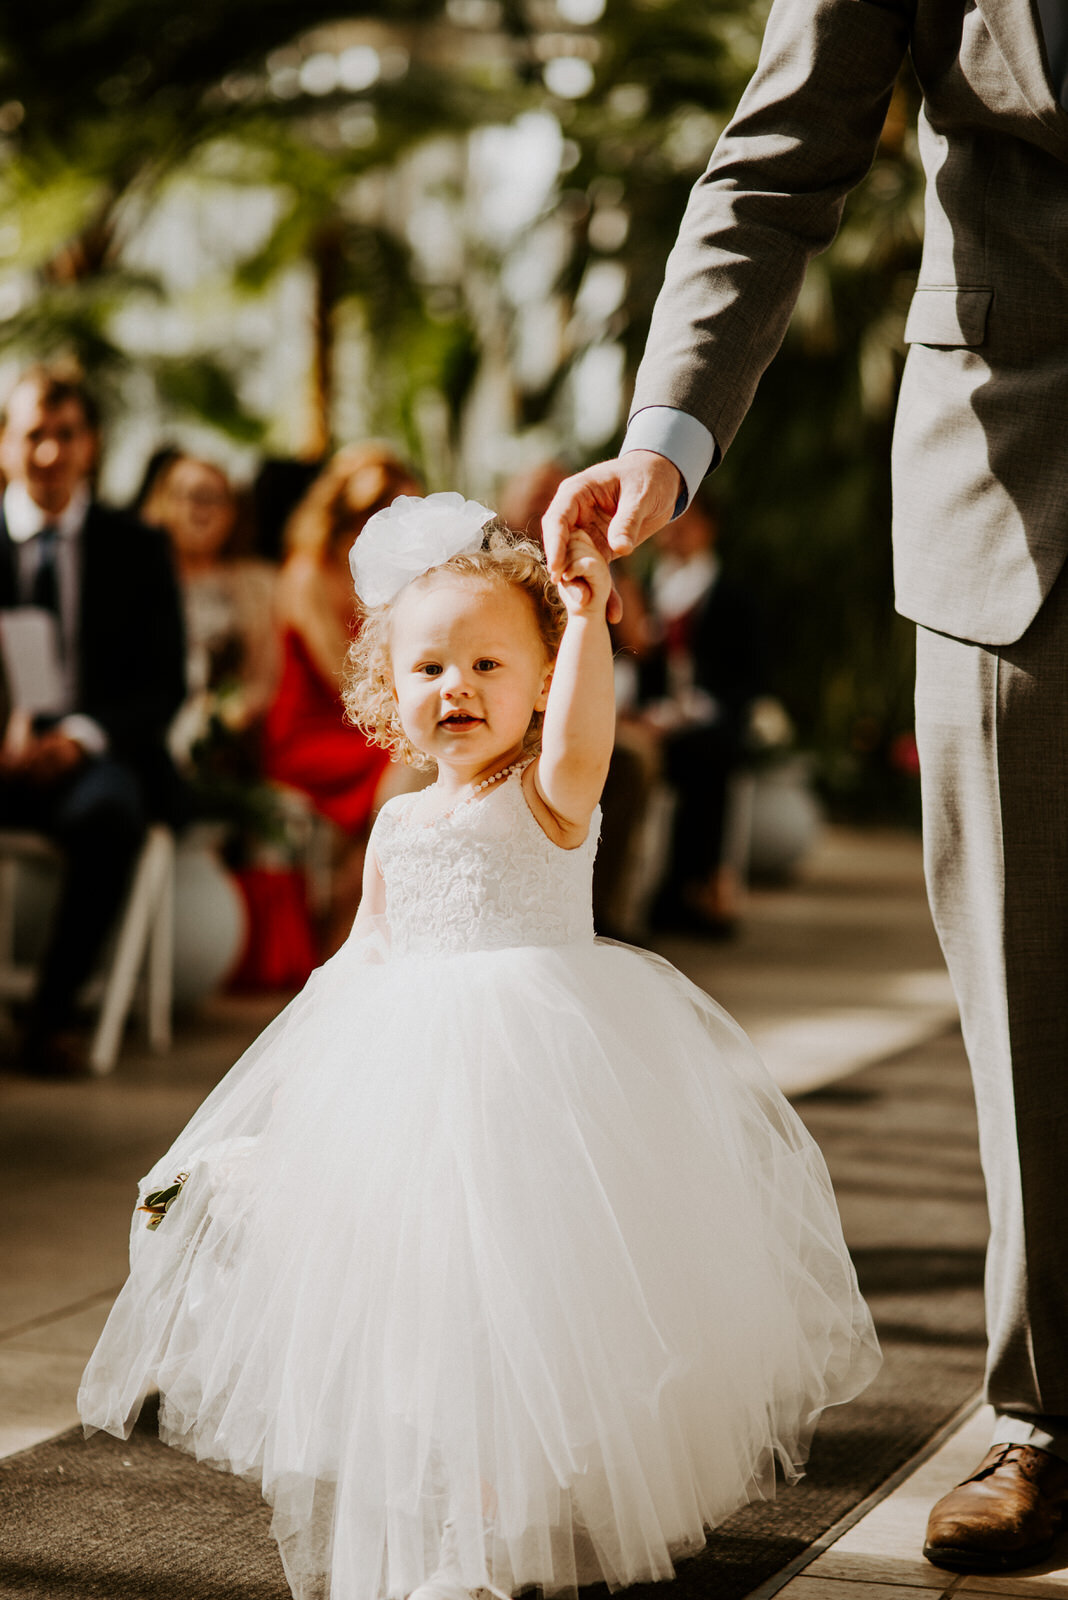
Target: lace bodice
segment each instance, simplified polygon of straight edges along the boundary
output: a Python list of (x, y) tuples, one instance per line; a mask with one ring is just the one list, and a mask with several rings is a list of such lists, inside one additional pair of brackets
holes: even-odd
[(528, 807), (519, 773), (430, 824), (415, 821), (420, 794), (395, 797), (382, 808), (370, 841), (384, 877), (392, 948), (395, 953), (437, 955), (529, 945), (552, 945), (592, 940), (591, 884), (600, 817), (596, 809), (585, 843), (569, 851), (548, 840)]

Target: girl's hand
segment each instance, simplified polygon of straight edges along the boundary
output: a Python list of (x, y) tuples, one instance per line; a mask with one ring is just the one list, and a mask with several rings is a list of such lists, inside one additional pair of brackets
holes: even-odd
[(569, 616), (589, 615), (594, 616), (603, 615), (614, 592), (607, 562), (596, 545), (587, 533), (576, 529), (570, 533), (567, 540), (563, 570), (558, 585), (562, 599)]

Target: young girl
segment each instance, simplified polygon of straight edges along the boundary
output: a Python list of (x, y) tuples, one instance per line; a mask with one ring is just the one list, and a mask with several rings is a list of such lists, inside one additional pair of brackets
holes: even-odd
[(593, 938), (589, 886), (613, 722), (612, 661), (604, 613), (611, 579), (592, 545), (576, 535), (559, 594), (532, 544), (486, 524), (493, 514), (454, 494), (402, 499), (370, 520), (353, 549), (352, 568), (366, 618), (354, 651), (351, 712), (383, 745), (437, 767), (436, 783), (386, 804), (373, 831), (363, 904), (350, 938), (221, 1083), (147, 1180), (133, 1230), (133, 1268), (86, 1373), (79, 1401), (87, 1428), (127, 1433), (148, 1390), (160, 1389), (163, 1440), (262, 1483), (293, 1595), (309, 1600), (463, 1600), (479, 1586), (506, 1596), (533, 1584), (552, 1594), (595, 1579), (615, 1586), (672, 1576), (674, 1559), (701, 1548), (706, 1529), (801, 1466), (820, 1409), (857, 1393), (879, 1362), (820, 1155), (731, 1018), (660, 958)]

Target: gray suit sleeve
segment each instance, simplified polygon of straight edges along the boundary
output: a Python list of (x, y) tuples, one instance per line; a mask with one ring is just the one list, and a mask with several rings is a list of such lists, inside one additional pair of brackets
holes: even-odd
[(636, 384), (632, 415), (646, 407), (671, 406), (691, 414), (713, 434), (720, 451), (726, 449), (751, 403), (759, 378), (781, 344), (810, 258), (830, 244), (837, 230), (847, 194), (864, 176), (874, 157), (896, 77), (908, 47), (913, 6), (901, 0), (775, 0), (757, 70), (691, 197), (668, 266)]

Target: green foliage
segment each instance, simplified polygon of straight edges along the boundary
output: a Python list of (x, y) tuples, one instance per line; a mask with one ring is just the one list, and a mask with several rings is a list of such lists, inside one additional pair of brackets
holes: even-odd
[[(182, 0), (44, 0), (0, 13), (0, 259), (17, 294), (0, 300), (0, 353), (73, 354), (118, 397), (124, 372), (150, 368), (168, 414), (198, 416), (243, 443), (258, 443), (271, 419), (251, 415), (241, 397), (240, 345), (147, 359), (124, 345), (118, 312), (161, 295), (161, 281), (129, 267), (128, 244), (178, 181), (268, 191), (276, 204), (269, 228), (219, 268), (235, 305), (268, 294), (285, 271), (305, 263), (316, 283), (317, 382), (329, 417), (334, 347), (342, 330), (357, 329), (368, 351), (366, 409), (376, 430), (397, 436), (434, 477), (461, 478), (464, 412), (487, 369), (510, 390), (514, 428), (537, 428), (581, 464), (569, 414), (571, 373), (592, 344), (617, 343), (633, 376), (685, 200), (756, 61), (768, 0), (609, 0), (599, 21), (579, 27), (545, 0), (460, 0), (447, 22), (442, 0)], [(915, 91), (902, 83), (872, 173), (850, 201), (838, 241), (812, 267), (786, 343), (716, 478), (731, 564), (761, 596), (776, 649), (772, 686), (786, 703), (838, 800), (870, 809), (912, 800), (900, 767), (900, 735), (910, 727), (911, 634), (890, 606), (888, 440), (901, 362), (901, 330), (920, 250), (920, 175), (909, 135)], [(464, 157), (466, 135), (535, 110), (553, 115), (564, 137), (561, 171), (542, 214), (510, 239), (472, 229)], [(406, 68), (354, 89), (306, 93), (299, 75), (324, 25), (361, 18), (408, 53)], [(562, 332), (543, 369), (526, 376), (516, 358), (522, 312), (507, 290), (508, 269), (543, 250), (548, 237), (559, 258), (551, 293)], [(456, 248), (439, 262), (414, 249), (401, 194), (416, 151), (443, 142), (458, 154), (437, 196), (454, 221)], [(610, 261), (624, 270), (622, 301), (599, 318), (581, 308), (591, 272)], [(590, 66), (585, 93), (553, 93), (547, 64), (567, 55)], [(427, 414), (434, 414), (437, 443), (428, 461)]]
[(153, 126), (196, 137), (213, 117), (209, 91), (232, 75), (257, 70), (269, 53), (316, 27), (353, 15), (382, 18), (393, 24), (415, 22), (440, 13), (438, 0), (365, 0), (354, 8), (336, 0), (184, 0), (179, 8), (172, 0), (37, 0), (34, 5), (6, 6), (0, 16), (0, 99), (17, 101), (25, 108), (22, 139), (28, 146), (61, 148), (71, 159), (83, 156), (87, 135), (94, 154), (111, 138), (113, 150), (137, 148), (136, 132), (147, 116)]
[[(187, 0), (179, 10), (168, 0), (44, 0), (31, 7), (6, 7), (0, 17), (0, 213), (9, 220), (1, 238), (0, 263), (20, 277), (21, 304), (0, 318), (0, 349), (20, 355), (71, 356), (115, 393), (123, 371), (146, 366), (114, 333), (114, 316), (131, 294), (161, 293), (160, 283), (143, 273), (134, 276), (123, 266), (123, 244), (179, 173), (274, 186), (290, 196), (271, 238), (235, 274), (235, 287), (252, 293), (267, 286), (284, 266), (308, 257), (325, 222), (336, 215), (339, 190), (357, 174), (396, 157), (429, 132), (468, 125), (470, 114), (448, 106), (450, 83), (417, 71), (409, 97), (382, 86), (383, 125), (371, 151), (323, 150), (307, 121), (307, 97), (271, 98), (264, 69), (271, 52), (353, 11), (331, 0)], [(178, 414), (192, 411), (237, 440), (254, 443), (266, 429), (241, 406), (224, 351), (204, 351), (184, 361), (151, 361), (161, 397)], [(440, 0), (365, 0), (358, 14), (412, 26), (441, 12)]]
[(185, 414), (199, 419), (208, 418), (231, 438), (253, 445), (263, 444), (267, 427), (263, 419), (252, 416), (240, 402), (234, 376), (220, 360), (201, 355), (170, 358), (157, 358), (151, 362), (151, 370), (160, 392), (178, 415)]
[[(566, 134), (577, 143), (579, 158), (568, 180), (588, 200), (587, 225), (599, 207), (621, 195), (629, 221), (625, 240), (615, 253), (629, 272), (626, 314), (619, 331), (632, 372), (637, 366), (666, 261), (691, 188), (701, 172), (756, 63), (767, 3), (726, 0), (695, 6), (687, 0), (651, 4), (641, 0), (623, 0), (606, 16), (604, 53), (598, 67), (594, 91), (587, 98), (560, 111)], [(575, 266), (582, 266), (599, 252), (586, 227)]]
[(117, 311), (135, 295), (156, 296), (156, 284), (142, 275), (119, 271), (83, 284), (44, 282), (18, 313), (0, 322), (0, 354), (15, 356), (21, 365), (40, 360), (72, 360), (91, 375), (105, 414), (117, 414), (121, 404), (121, 380), (129, 365), (129, 356), (112, 335), (112, 321)]

